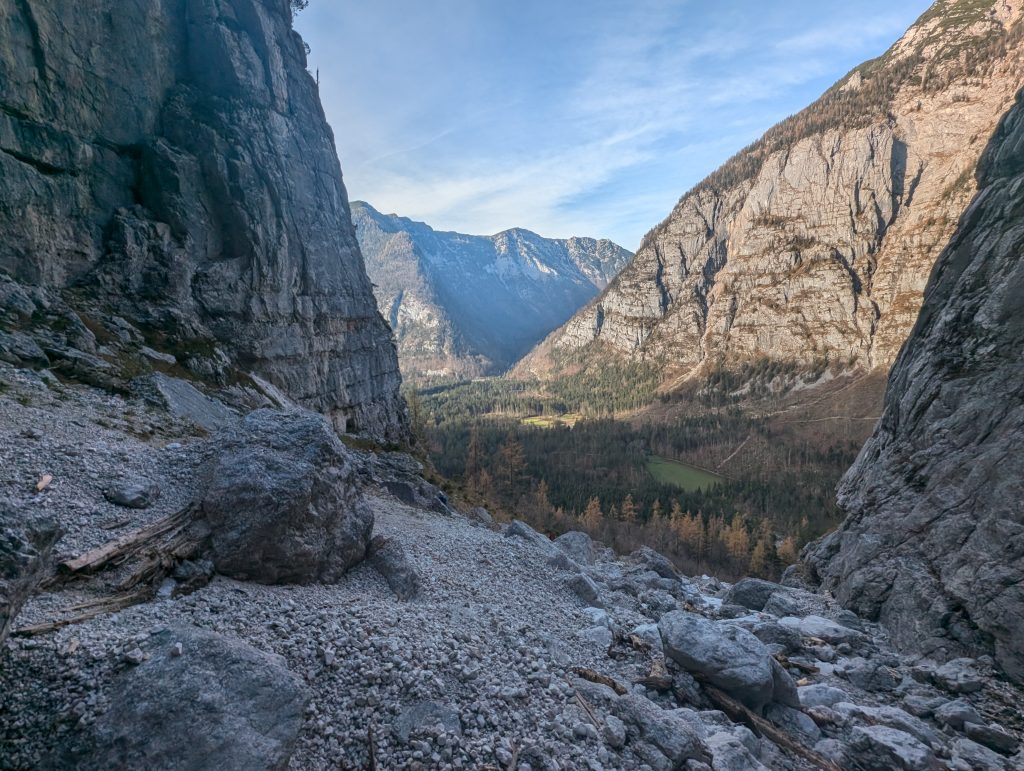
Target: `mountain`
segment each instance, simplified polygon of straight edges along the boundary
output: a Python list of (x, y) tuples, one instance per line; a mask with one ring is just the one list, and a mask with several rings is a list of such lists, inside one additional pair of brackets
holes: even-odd
[(989, 653), (1010, 677), (1024, 681), (1024, 359), (1024, 104), (1024, 91), (1015, 109), (1003, 120), (979, 169), (979, 194), (962, 219), (960, 228), (938, 261), (927, 289), (920, 317), (890, 376), (882, 420), (840, 486), (839, 501), (848, 516), (841, 528), (807, 550), (805, 557), (827, 589), (858, 614), (887, 624), (897, 645), (939, 658)]
[(230, 391), (243, 406), (267, 401), (265, 383), (304, 405), (330, 415), (340, 429), (366, 431), (382, 439), (399, 439), (405, 432), (396, 355), (388, 327), (377, 310), (356, 241), (334, 143), (286, 0), (183, 0), (174, 3), (128, 4), (107, 0), (65, 4), (42, 0), (22, 0), (0, 4), (0, 233), (0, 356), (124, 390), (157, 367)]
[(848, 369), (883, 370), (891, 365), (917, 316), (928, 274), (976, 189), (975, 169), (999, 120), (1010, 107), (1024, 71), (1021, 1), (938, 0), (883, 57), (861, 64), (806, 110), (780, 123), (683, 196), (671, 214), (645, 237), (633, 261), (595, 301), (586, 306), (516, 367), (520, 376), (556, 377), (570, 367), (598, 369), (610, 362), (645, 361), (655, 365), (662, 387), (677, 386), (721, 370), (739, 371), (766, 360), (798, 371), (817, 370), (824, 361)]
[(367, 203), (353, 202), (352, 211), (357, 235), (379, 305), (396, 333), (401, 367), (407, 378), (456, 378), (495, 373), (512, 364), (599, 292), (624, 266), (632, 254), (609, 241), (589, 238), (547, 239), (524, 229), (512, 229), (488, 237), (436, 231), (424, 224), (394, 215), (383, 215)]

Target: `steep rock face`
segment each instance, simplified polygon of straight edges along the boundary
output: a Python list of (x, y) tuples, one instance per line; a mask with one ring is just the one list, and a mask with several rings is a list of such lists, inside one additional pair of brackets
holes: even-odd
[(609, 241), (587, 238), (547, 239), (525, 230), (514, 229), (488, 237), (436, 231), (427, 225), (394, 215), (383, 215), (364, 202), (353, 202), (352, 211), (358, 237), (379, 304), (397, 335), (400, 362), (407, 377), (459, 377), (490, 373), (510, 365), (597, 294), (625, 265), (632, 254)]
[[(0, 176), (5, 190), (0, 206), (0, 271), (26, 287), (61, 293), (79, 313), (88, 308), (99, 337), (122, 332), (125, 319), (152, 343), (172, 351), (193, 373), (223, 384), (248, 371), (260, 375), (308, 407), (330, 414), (340, 428), (364, 430), (383, 438), (398, 438), (404, 431), (396, 356), (389, 332), (377, 310), (355, 237), (333, 142), (298, 35), (291, 30), (288, 0), (170, 0), (141, 4), (96, 0), (68, 5), (49, 0), (19, 0), (0, 7)], [(118, 330), (109, 323), (111, 309), (119, 316)]]
[(1024, 680), (1024, 360), (1024, 152), (1024, 103), (1019, 100), (996, 133), (979, 171), (980, 193), (964, 216), (957, 234), (939, 259), (927, 289), (921, 315), (890, 376), (884, 414), (873, 435), (840, 486), (839, 499), (849, 516), (839, 530), (809, 548), (804, 556), (840, 602), (889, 626), (898, 645), (942, 657), (990, 652), (1011, 678)]
[(885, 56), (860, 66), (807, 110), (779, 125), (682, 198), (671, 215), (647, 236), (636, 256), (605, 293), (556, 332), (516, 369), (520, 374), (546, 375), (569, 353), (657, 360), (669, 384), (705, 373), (708, 369), (766, 357), (807, 367), (824, 361), (866, 369), (889, 367), (915, 320), (929, 272), (975, 190), (973, 175), (981, 153), (1021, 82), (1021, 0), (979, 3), (962, 0), (939, 0)]

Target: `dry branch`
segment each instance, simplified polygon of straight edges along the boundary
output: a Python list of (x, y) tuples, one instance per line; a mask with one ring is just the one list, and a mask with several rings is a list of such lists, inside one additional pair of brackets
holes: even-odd
[(62, 619), (19, 628), (12, 632), (17, 636), (34, 636), (48, 633), (69, 625), (80, 623), (89, 620), (105, 613), (117, 611), (149, 599), (152, 595), (152, 590), (148, 587), (133, 592), (73, 606), (67, 610), (89, 608), (85, 612)]
[(115, 562), (119, 562), (143, 551), (165, 538), (173, 538), (193, 522), (193, 507), (187, 507), (166, 517), (157, 520), (142, 528), (115, 539), (77, 557), (60, 563), (59, 568), (62, 573), (70, 575), (95, 572)]
[(702, 686), (710, 701), (729, 716), (735, 722), (742, 722), (759, 735), (763, 736), (782, 748), (813, 764), (823, 771), (843, 771), (842, 768), (824, 756), (804, 746), (766, 719), (756, 714), (739, 702), (699, 677), (702, 681)]
[(618, 695), (623, 695), (629, 692), (626, 686), (612, 678), (587, 668), (579, 667), (573, 667), (570, 671), (574, 674), (582, 678), (591, 682), (609, 687)]

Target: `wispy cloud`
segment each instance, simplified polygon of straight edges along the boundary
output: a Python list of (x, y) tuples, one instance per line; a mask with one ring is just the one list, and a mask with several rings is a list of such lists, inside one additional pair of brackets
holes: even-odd
[[(318, 11), (316, 2), (299, 19), (300, 32), (311, 38), (316, 66), (328, 72), (320, 90), (335, 131), (350, 193), (386, 209), (447, 229), (486, 233), (521, 225), (545, 234), (611, 236), (629, 248), (668, 211), (683, 191), (772, 123), (814, 99), (820, 91), (862, 59), (881, 53), (928, 3), (918, 0), (899, 10), (884, 0), (863, 0), (855, 6), (795, 0), (769, 4), (740, 0), (728, 7), (696, 0), (592, 0), (583, 14), (576, 5), (524, 0), (514, 6), (477, 4), (471, 0), (439, 0), (452, 15), (432, 13), (402, 0), (378, 0), (374, 5)], [(382, 33), (388, 42), (363, 38)]]

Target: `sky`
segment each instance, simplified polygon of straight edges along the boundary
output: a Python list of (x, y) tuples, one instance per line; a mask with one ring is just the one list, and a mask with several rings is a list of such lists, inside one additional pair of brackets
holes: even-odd
[(309, 70), (319, 74), (321, 99), (334, 134), (350, 199), (366, 200), (377, 209), (426, 222), (435, 228), (483, 235), (521, 226), (549, 237), (604, 236), (633, 251), (644, 234), (667, 215), (682, 194), (776, 122), (803, 108), (860, 62), (882, 54), (931, 3), (925, 0), (558, 0), (312, 0), (295, 22), (310, 47)]

